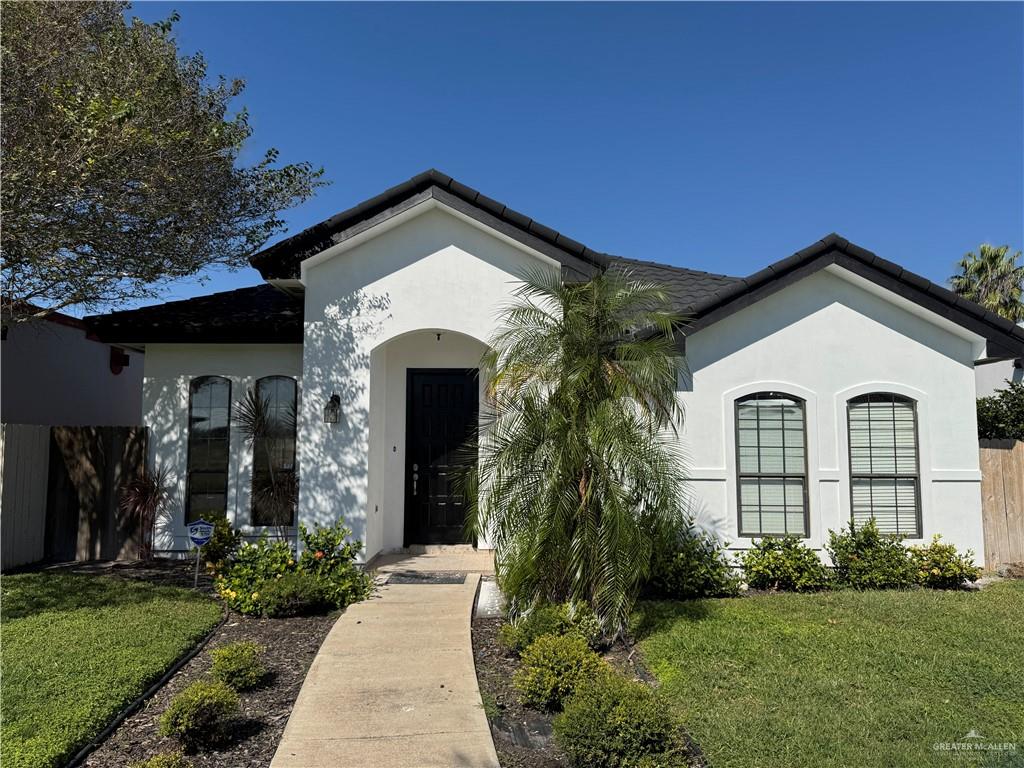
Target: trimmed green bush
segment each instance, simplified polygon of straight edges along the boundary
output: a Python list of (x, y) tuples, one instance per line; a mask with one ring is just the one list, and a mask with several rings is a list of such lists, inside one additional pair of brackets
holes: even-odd
[(651, 564), (651, 572), (644, 591), (651, 597), (680, 600), (738, 595), (740, 579), (731, 566), (724, 549), (717, 538), (687, 527), (672, 532), (656, 545)]
[(162, 716), (159, 729), (161, 735), (175, 738), (189, 751), (222, 743), (227, 738), (232, 720), (239, 712), (239, 699), (237, 693), (224, 683), (217, 681), (200, 681), (192, 683), (175, 696)]
[(260, 658), (263, 648), (254, 642), (244, 641), (224, 645), (210, 651), (212, 662), (211, 674), (214, 679), (227, 685), (236, 691), (242, 691), (254, 688), (261, 684), (267, 676), (267, 670)]
[(293, 572), (262, 583), (259, 588), (260, 602), (263, 615), (274, 618), (322, 614), (335, 608), (328, 586), (319, 581), (313, 574), (301, 572)]
[(161, 753), (141, 762), (134, 763), (131, 768), (192, 768), (193, 763), (185, 757), (181, 751), (173, 752)]
[(777, 538), (767, 538), (754, 542), (753, 547), (743, 555), (743, 565), (748, 585), (754, 589), (806, 592), (824, 589), (829, 585), (829, 573), (816, 553), (810, 549), (795, 535)]
[(827, 548), (835, 568), (834, 577), (837, 584), (857, 589), (905, 589), (917, 583), (918, 575), (915, 563), (907, 549), (898, 538), (881, 534), (872, 518), (857, 529), (851, 523), (848, 529), (840, 533), (831, 530)]
[(575, 691), (583, 682), (605, 672), (608, 668), (604, 661), (579, 637), (571, 635), (542, 635), (526, 648), (521, 657), (521, 668), (513, 675), (513, 683), (525, 705), (540, 709), (555, 710), (561, 709), (563, 701)]
[(553, 725), (556, 742), (569, 758), (571, 765), (580, 768), (665, 768), (688, 765), (679, 726), (671, 714), (671, 708), (653, 691), (642, 683), (625, 679), (616, 673), (598, 676), (586, 682), (566, 701), (564, 711), (555, 717)]
[(918, 573), (918, 579), (924, 586), (940, 589), (956, 589), (968, 582), (974, 583), (981, 575), (981, 569), (974, 566), (974, 551), (968, 550), (963, 554), (958, 553), (955, 545), (941, 542), (941, 536), (936, 534), (928, 546), (910, 547), (910, 552)]
[(573, 635), (581, 639), (592, 648), (600, 648), (603, 642), (603, 632), (598, 618), (585, 603), (563, 603), (538, 606), (514, 622), (504, 624), (499, 630), (498, 636), (499, 644), (509, 651), (519, 654), (540, 637), (546, 635)]
[(979, 437), (983, 439), (1007, 439), (1024, 440), (1024, 382), (1013, 382), (1007, 381), (1005, 389), (997, 390), (993, 395), (977, 399), (977, 416)]

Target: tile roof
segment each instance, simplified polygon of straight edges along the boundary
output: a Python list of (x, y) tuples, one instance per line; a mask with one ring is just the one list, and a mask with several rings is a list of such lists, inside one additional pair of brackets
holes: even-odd
[[(1019, 356), (1024, 353), (1024, 329), (983, 308), (834, 234), (749, 276), (740, 278), (615, 256), (595, 250), (492, 199), (433, 168), (259, 252), (249, 260), (267, 280), (293, 280), (300, 276), (300, 262), (428, 199), (435, 200), (561, 262), (566, 279), (583, 279), (609, 267), (665, 284), (677, 310), (691, 318), (683, 332), (691, 334), (820, 269), (835, 263), (988, 339), (990, 356)], [(102, 338), (126, 343), (152, 341), (302, 341), (302, 302), (267, 285), (141, 309), (87, 318)]]
[(660, 283), (672, 299), (674, 308), (682, 312), (692, 309), (693, 305), (714, 294), (715, 292), (739, 282), (740, 278), (723, 275), (674, 266), (616, 256), (609, 256), (611, 268), (635, 278)]
[(418, 202), (422, 198), (433, 197), (461, 211), (548, 255), (584, 275), (591, 274), (607, 265), (607, 256), (495, 200), (435, 169), (429, 169), (353, 207), (339, 213), (259, 252), (249, 260), (265, 279), (298, 279), (300, 262), (345, 238), (345, 233), (365, 222), (387, 217), (413, 198)]
[(301, 343), (303, 338), (303, 300), (287, 294), (269, 284), (255, 286), (141, 308), (90, 316), (83, 319), (101, 340), (124, 343)]

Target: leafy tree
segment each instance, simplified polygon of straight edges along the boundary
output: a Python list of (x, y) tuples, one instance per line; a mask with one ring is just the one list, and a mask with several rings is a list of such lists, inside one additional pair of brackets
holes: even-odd
[(979, 437), (983, 439), (1007, 439), (1024, 441), (1024, 382), (1007, 382), (1007, 388), (996, 391), (993, 395), (977, 399), (977, 412)]
[(128, 3), (92, 2), (5, 2), (2, 20), (2, 188), (0, 200), (4, 322), (19, 321), (74, 305), (89, 309), (158, 296), (161, 285), (215, 265), (238, 266), (284, 224), (276, 214), (309, 198), (323, 183), (322, 172), (306, 163), (278, 166), (273, 148), (249, 168), (236, 162), (251, 130), (245, 109), (230, 116), (227, 104), (244, 90), (244, 81), (220, 79), (209, 85), (203, 56), (180, 57), (171, 31), (177, 16), (153, 25), (124, 18)]
[(502, 311), (501, 326), (482, 365), (489, 377), (488, 399), (493, 410), (481, 432), (470, 498), (469, 529), (476, 533), (486, 532), (496, 547), (496, 575), (515, 616), (545, 601), (581, 600), (590, 604), (612, 637), (622, 633), (640, 584), (648, 573), (655, 541), (683, 514), (684, 463), (674, 432), (683, 417), (675, 393), (680, 360), (672, 338), (678, 320), (662, 287), (608, 272), (584, 284), (563, 284), (559, 277), (545, 272), (527, 275), (512, 304)]
[(970, 252), (957, 264), (961, 272), (949, 279), (954, 292), (1016, 323), (1024, 321), (1024, 265), (1020, 265), (1021, 251), (1011, 254), (1008, 245), (997, 246), (982, 243), (977, 254)]

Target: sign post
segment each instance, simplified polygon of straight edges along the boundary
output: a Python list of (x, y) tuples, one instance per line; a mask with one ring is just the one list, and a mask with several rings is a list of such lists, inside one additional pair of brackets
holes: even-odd
[(201, 557), (201, 549), (212, 537), (214, 529), (214, 525), (207, 521), (200, 519), (188, 525), (188, 534), (190, 541), (196, 548), (196, 557), (194, 581), (194, 588), (198, 587), (199, 566)]

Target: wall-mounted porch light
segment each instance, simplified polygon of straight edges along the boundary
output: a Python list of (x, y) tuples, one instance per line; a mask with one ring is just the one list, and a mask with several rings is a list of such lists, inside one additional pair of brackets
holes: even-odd
[(324, 412), (323, 419), (324, 423), (334, 424), (338, 423), (340, 416), (340, 396), (337, 394), (332, 394), (324, 407)]

